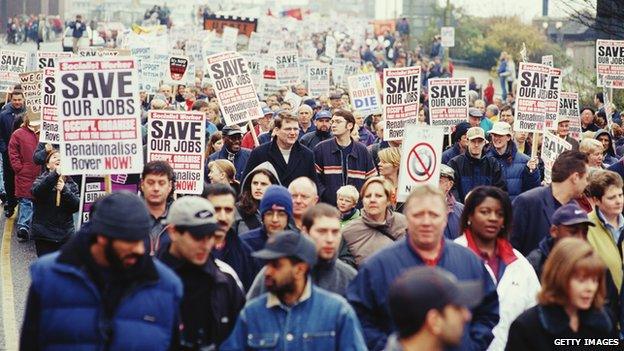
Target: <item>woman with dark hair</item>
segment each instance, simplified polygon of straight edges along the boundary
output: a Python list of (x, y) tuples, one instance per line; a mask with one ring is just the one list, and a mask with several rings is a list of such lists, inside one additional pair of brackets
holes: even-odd
[(223, 136), (221, 131), (218, 131), (213, 134), (210, 137), (206, 146), (205, 154), (205, 158), (208, 159), (210, 155), (214, 154), (213, 153), (221, 151), (221, 150), (223, 146)]
[(260, 201), (263, 196), (265, 191), (269, 186), (274, 184), (281, 185), (276, 171), (272, 164), (266, 161), (253, 169), (244, 179), (241, 186), (239, 200), (237, 204), (238, 212), (241, 218), (238, 224), (238, 233), (244, 233), (262, 226), (262, 220), (258, 208)]
[(493, 330), (494, 338), (488, 350), (502, 350), (506, 343), (509, 326), (514, 319), (527, 309), (536, 304), (536, 295), (540, 287), (539, 281), (535, 272), (530, 264), (521, 253), (515, 250), (507, 240), (512, 222), (512, 213), (511, 202), (507, 194), (498, 188), (490, 186), (481, 186), (472, 190), (467, 196), (461, 219), (461, 227), (463, 234), (455, 242), (468, 248), (483, 260), (486, 267), (497, 287), (500, 307), (500, 321)]
[[(603, 341), (604, 349), (619, 349), (618, 335), (615, 326), (604, 308), (606, 289), (605, 277), (606, 267), (599, 256), (586, 241), (576, 238), (564, 238), (555, 245), (545, 264), (542, 276), (542, 288), (537, 296), (538, 304), (521, 314), (511, 325), (505, 351), (521, 351), (530, 350), (535, 351), (556, 349), (557, 340), (578, 340), (579, 349), (593, 349), (587, 342)], [(568, 346), (560, 349), (575, 349)]]
[(73, 213), (78, 211), (80, 202), (78, 185), (68, 176), (62, 176), (56, 171), (60, 164), (59, 150), (53, 149), (47, 153), (45, 161), (46, 171), (35, 180), (32, 186), (33, 202), (34, 208), (32, 222), (32, 232), (35, 242), (36, 253), (38, 257), (56, 251), (71, 238), (75, 231)]

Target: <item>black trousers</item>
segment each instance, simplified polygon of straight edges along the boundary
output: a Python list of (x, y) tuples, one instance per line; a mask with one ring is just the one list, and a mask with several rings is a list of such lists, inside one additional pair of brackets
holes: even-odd
[(17, 205), (17, 200), (15, 196), (15, 174), (10, 164), (8, 153), (4, 152), (6, 153), (2, 153), (2, 162), (4, 182), (6, 194), (6, 202), (5, 209), (14, 209)]
[(51, 253), (52, 253), (59, 250), (59, 249), (66, 243), (62, 242), (59, 243), (40, 239), (35, 239), (35, 243), (36, 253), (37, 257), (40, 257), (46, 254)]

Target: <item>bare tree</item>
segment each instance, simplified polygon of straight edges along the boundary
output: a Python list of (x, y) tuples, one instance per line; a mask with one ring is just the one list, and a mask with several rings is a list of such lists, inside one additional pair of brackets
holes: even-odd
[(624, 0), (557, 0), (556, 4), (569, 16), (571, 20), (581, 24), (595, 31), (599, 38), (624, 39)]

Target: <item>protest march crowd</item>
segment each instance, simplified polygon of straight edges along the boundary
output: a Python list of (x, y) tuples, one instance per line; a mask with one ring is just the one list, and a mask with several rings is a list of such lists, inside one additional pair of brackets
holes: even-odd
[[(502, 53), (497, 73), (504, 91), (495, 93), (493, 84), (455, 75), (439, 38), (410, 49), (408, 21), (400, 18), (391, 29), (376, 33), (365, 21), (346, 17), (327, 25), (284, 17), (265, 17), (248, 36), (244, 19), (225, 18), (220, 31), (173, 27), (163, 33), (126, 31), (117, 49), (76, 49), (75, 54), (38, 52), (30, 67), (26, 53), (0, 49), (0, 87), (9, 93), (0, 113), (1, 188), (5, 217), (15, 217), (15, 232), (20, 242), (34, 240), (38, 259), (33, 265), (20, 341), (21, 350), (520, 350), (620, 349), (624, 337), (623, 248), (624, 131), (609, 90), (597, 90), (593, 106), (579, 107), (578, 92), (561, 92), (561, 71), (549, 64), (526, 63), (517, 53)], [(605, 87), (616, 86), (620, 78), (598, 71)], [(250, 38), (246, 50), (238, 43), (241, 36)]]

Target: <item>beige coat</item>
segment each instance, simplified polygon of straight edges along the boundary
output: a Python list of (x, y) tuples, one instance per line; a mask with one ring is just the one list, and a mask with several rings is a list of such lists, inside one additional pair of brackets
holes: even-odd
[(355, 257), (356, 265), (360, 265), (364, 260), (384, 247), (405, 236), (407, 227), (406, 217), (401, 213), (389, 211), (388, 209), (385, 222), (375, 222), (371, 221), (362, 209), (362, 217), (351, 221), (342, 231), (343, 237), (352, 255)]

